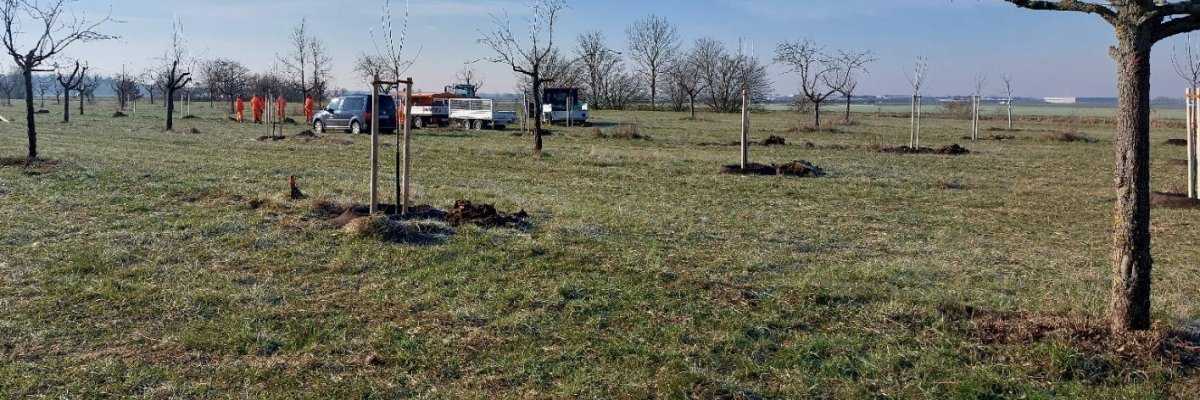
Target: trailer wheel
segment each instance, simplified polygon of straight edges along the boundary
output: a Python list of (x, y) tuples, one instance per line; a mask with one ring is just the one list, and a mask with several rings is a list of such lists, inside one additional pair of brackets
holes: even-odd
[(483, 121), (481, 120), (472, 120), (471, 123), (471, 129), (476, 130), (482, 130), (483, 126)]
[(412, 124), (412, 126), (418, 128), (418, 129), (422, 129), (426, 127), (426, 124), (424, 119), (420, 117), (413, 117)]

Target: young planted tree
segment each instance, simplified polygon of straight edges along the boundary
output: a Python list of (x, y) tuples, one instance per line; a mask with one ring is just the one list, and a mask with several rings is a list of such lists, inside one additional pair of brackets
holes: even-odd
[[(45, 101), (46, 93), (51, 92), (55, 86), (54, 78), (50, 75), (38, 75), (34, 77), (35, 83), (35, 89), (37, 92), (40, 99), (39, 109), (46, 109)], [(51, 69), (46, 71), (52, 71)]]
[(324, 100), (329, 84), (329, 78), (332, 68), (332, 58), (324, 44), (318, 37), (314, 35), (310, 38), (308, 48), (311, 68), (310, 69), (310, 85), (305, 93), (312, 95), (315, 101), (320, 102)]
[(110, 86), (116, 96), (119, 110), (127, 110), (130, 102), (134, 99), (134, 94), (139, 92), (137, 78), (131, 75), (123, 65), (121, 72), (111, 77)]
[(91, 104), (95, 104), (96, 91), (100, 86), (102, 82), (101, 78), (94, 72), (89, 74), (84, 74), (79, 91), (80, 95), (79, 102), (79, 114), (84, 116), (84, 104), (85, 100)]
[[(77, 42), (85, 42), (109, 39), (116, 37), (97, 32), (98, 27), (112, 20), (108, 17), (93, 22), (67, 9), (67, 5), (71, 0), (30, 1), (26, 0), (4, 0), (0, 5), (0, 18), (4, 25), (3, 44), (8, 55), (12, 57), (24, 80), (26, 107), (28, 150), (28, 158), (37, 159), (37, 139), (35, 113), (33, 102), (33, 73), (47, 61)], [(35, 26), (23, 26), (27, 23)]]
[(628, 37), (628, 49), (630, 56), (637, 65), (639, 73), (644, 77), (650, 88), (651, 109), (656, 110), (656, 103), (658, 96), (658, 84), (661, 77), (665, 74), (670, 61), (674, 59), (680, 48), (678, 29), (665, 18), (652, 15), (635, 22), (625, 30)]
[(912, 74), (904, 73), (907, 79), (913, 89), (910, 124), (910, 148), (918, 148), (920, 144), (920, 123), (922, 107), (922, 92), (928, 73), (928, 60), (920, 55), (917, 60)]
[(1188, 177), (1187, 191), (1189, 198), (1195, 199), (1200, 191), (1197, 185), (1198, 176), (1197, 165), (1197, 121), (1195, 109), (1200, 93), (1196, 93), (1200, 88), (1200, 53), (1196, 52), (1191, 42), (1191, 33), (1186, 35), (1186, 44), (1183, 51), (1173, 47), (1172, 58), (1172, 63), (1178, 75), (1188, 83), (1188, 87), (1185, 93), (1186, 98), (1185, 102), (1187, 111), (1186, 120), (1187, 161)]
[(1105, 4), (1071, 0), (1003, 0), (1026, 9), (1078, 12), (1097, 15), (1114, 28), (1117, 44), (1108, 51), (1117, 63), (1118, 113), (1115, 172), (1117, 195), (1115, 214), (1114, 249), (1112, 254), (1113, 280), (1109, 310), (1111, 327), (1117, 331), (1145, 330), (1150, 328), (1151, 276), (1152, 265), (1150, 223), (1150, 56), (1153, 45), (1166, 38), (1200, 29), (1200, 2), (1193, 1), (1141, 0), (1107, 0)]
[[(54, 97), (54, 104), (57, 105), (61, 104), (61, 101), (63, 93), (63, 89), (61, 85), (55, 82), (56, 76), (49, 75), (43, 78), (49, 82), (49, 90)], [(57, 70), (57, 65), (54, 69)]]
[[(88, 69), (86, 64), (82, 65), (76, 60), (70, 74), (65, 74), (65, 70), (59, 65), (55, 64), (56, 75), (56, 79), (59, 84), (64, 96), (63, 103), (64, 108), (63, 117), (63, 123), (70, 123), (70, 92), (73, 90), (80, 90)], [(80, 97), (84, 97), (81, 92)], [(82, 111), (82, 101), (81, 106)]]
[(1013, 127), (1012, 109), (1013, 95), (1012, 76), (1006, 73), (999, 75), (1004, 86), (1004, 93), (1006, 97), (1005, 101), (1007, 118), (1007, 130), (1012, 131)]
[(814, 126), (820, 128), (820, 104), (837, 91), (831, 87), (827, 75), (837, 71), (836, 65), (832, 59), (824, 53), (823, 48), (818, 46), (809, 39), (803, 39), (795, 42), (783, 42), (777, 45), (776, 54), (774, 61), (785, 65), (792, 72), (799, 76), (800, 82), (801, 95), (814, 105)]
[(974, 83), (972, 95), (972, 140), (977, 140), (980, 126), (980, 110), (981, 96), (988, 79), (988, 73), (982, 73), (976, 76)]
[[(480, 32), (483, 36), (478, 42), (486, 45), (494, 52), (493, 56), (483, 58), (492, 62), (508, 65), (516, 73), (529, 79), (531, 83), (531, 98), (540, 104), (540, 94), (544, 79), (543, 72), (547, 62), (557, 53), (554, 44), (554, 30), (560, 14), (566, 7), (565, 0), (536, 0), (529, 5), (532, 16), (529, 22), (526, 41), (518, 39), (508, 20), (501, 20), (493, 15), (494, 29), (490, 32)], [(543, 147), (542, 117), (534, 118), (534, 143), (533, 154), (540, 157)]]
[(166, 116), (165, 131), (173, 131), (173, 120), (175, 108), (175, 92), (185, 88), (192, 80), (192, 73), (188, 67), (191, 63), (188, 57), (188, 52), (181, 25), (176, 21), (168, 47), (159, 60), (162, 64), (158, 69), (163, 82), (164, 94), (164, 100), (166, 104)]
[(838, 55), (832, 59), (833, 70), (825, 76), (825, 84), (844, 97), (846, 102), (845, 119), (846, 124), (851, 122), (851, 111), (852, 97), (859, 83), (857, 73), (867, 73), (866, 65), (876, 61), (871, 50), (859, 52), (839, 51)]

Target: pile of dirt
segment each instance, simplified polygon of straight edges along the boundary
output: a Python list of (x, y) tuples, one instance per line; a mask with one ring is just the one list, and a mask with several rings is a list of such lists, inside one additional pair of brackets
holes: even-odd
[(201, 118), (195, 115), (187, 115), (182, 117), (181, 118), (181, 119), (186, 120), (198, 119)]
[(803, 177), (821, 177), (827, 174), (819, 167), (805, 160), (796, 160), (779, 166), (777, 169), (777, 174), (781, 175)]
[(49, 114), (50, 112), (49, 110), (41, 109), (35, 111), (35, 114)]
[(283, 121), (283, 123), (288, 124), (298, 124), (298, 123), (295, 119), (288, 117), (290, 118), (285, 118)]
[[(1013, 135), (989, 135), (989, 136), (977, 138), (980, 140), (1001, 141), (1010, 140), (1014, 140), (1017, 138)], [(969, 136), (964, 136), (960, 138), (963, 140), (974, 140)]]
[(280, 141), (286, 139), (286, 136), (261, 136), (254, 139), (257, 141), (263, 142), (268, 141)]
[(786, 139), (778, 136), (771, 135), (767, 138), (757, 143), (763, 146), (786, 145)]
[(375, 215), (354, 219), (342, 227), (343, 232), (353, 237), (381, 240), (385, 242), (422, 245), (440, 243), (455, 232), (442, 221), (426, 219), (398, 219), (383, 215)]
[(467, 224), (472, 224), (483, 228), (502, 227), (519, 227), (529, 216), (523, 209), (514, 214), (499, 213), (492, 204), (480, 204), (476, 205), (467, 200), (458, 200), (445, 219), (448, 224), (455, 227)]
[(1192, 199), (1188, 198), (1186, 193), (1160, 192), (1155, 191), (1151, 195), (1151, 203), (1152, 207), (1173, 209), (1181, 209), (1200, 210), (1200, 199)]
[(1182, 146), (1186, 146), (1188, 143), (1186, 139), (1169, 139), (1164, 142), (1165, 145)]
[(903, 154), (928, 154), (951, 155), (963, 155), (970, 154), (969, 150), (957, 144), (953, 144), (936, 149), (926, 147), (912, 148), (907, 146), (893, 147), (883, 147), (878, 149), (877, 151), (882, 153)]
[(190, 128), (188, 132), (191, 134), (200, 134), (202, 133), (199, 129), (192, 127), (194, 128)]
[(718, 172), (721, 174), (771, 176), (777, 175), (803, 177), (819, 177), (827, 175), (821, 168), (805, 160), (797, 160), (780, 165), (766, 165), (755, 163), (748, 164), (743, 170), (739, 164), (729, 165), (723, 165)]
[(1051, 141), (1070, 142), (1077, 142), (1092, 143), (1099, 142), (1096, 139), (1080, 134), (1068, 132), (1051, 132), (1042, 136), (1043, 140)]
[(120, 111), (116, 111), (112, 116), (114, 118), (116, 118), (127, 117), (128, 115)]

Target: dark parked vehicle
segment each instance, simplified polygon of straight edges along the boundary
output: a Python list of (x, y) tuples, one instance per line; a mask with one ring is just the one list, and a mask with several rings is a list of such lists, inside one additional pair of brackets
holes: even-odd
[[(371, 95), (348, 95), (335, 98), (329, 102), (328, 106), (314, 115), (313, 120), (313, 127), (316, 132), (322, 133), (327, 130), (340, 129), (355, 133), (369, 133), (371, 120)], [(394, 133), (398, 126), (395, 101), (392, 97), (384, 95), (374, 97), (380, 100), (379, 109), (380, 133)]]

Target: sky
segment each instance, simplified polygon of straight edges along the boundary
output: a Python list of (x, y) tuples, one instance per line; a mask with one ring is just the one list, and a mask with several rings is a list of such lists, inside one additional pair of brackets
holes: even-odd
[[(573, 48), (577, 34), (597, 30), (605, 34), (615, 51), (626, 51), (626, 26), (653, 13), (677, 25), (685, 50), (698, 38), (711, 36), (737, 51), (740, 38), (747, 43), (745, 51), (770, 63), (777, 43), (808, 38), (830, 50), (872, 51), (877, 58), (860, 84), (859, 94), (904, 94), (912, 92), (904, 72), (912, 70), (918, 55), (928, 59), (929, 73), (925, 95), (969, 95), (978, 76), (988, 76), (985, 95), (1002, 95), (1001, 73), (1011, 75), (1016, 97), (1112, 97), (1116, 94), (1115, 67), (1107, 48), (1115, 42), (1112, 29), (1097, 16), (1077, 13), (1023, 10), (999, 0), (570, 0), (553, 38), (565, 51)], [(293, 27), (306, 17), (309, 29), (323, 41), (334, 56), (333, 87), (368, 90), (352, 69), (357, 53), (375, 51), (384, 0), (79, 0), (68, 5), (78, 14), (95, 20), (109, 14), (121, 23), (103, 25), (102, 32), (121, 36), (120, 40), (80, 44), (70, 47), (64, 56), (86, 60), (95, 70), (110, 74), (126, 68), (136, 72), (151, 66), (167, 47), (174, 20), (180, 21), (192, 56), (200, 58), (228, 58), (240, 61), (253, 71), (266, 71), (279, 56), (288, 53), (288, 37)], [(456, 72), (491, 51), (476, 41), (494, 27), (494, 18), (509, 20), (520, 35), (529, 16), (526, 0), (411, 0), (404, 56), (417, 58), (409, 73), (420, 90), (436, 90), (454, 82)], [(1181, 97), (1185, 84), (1171, 66), (1173, 49), (1188, 45), (1182, 36), (1159, 43), (1154, 49), (1151, 95)], [(484, 92), (513, 92), (516, 79), (509, 67), (481, 61), (469, 65), (484, 76)], [(779, 64), (769, 69), (777, 96), (798, 92), (798, 79)], [(391, 0), (398, 37), (403, 17), (404, 0)]]

